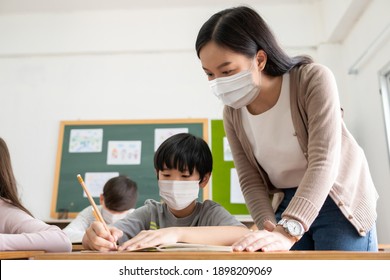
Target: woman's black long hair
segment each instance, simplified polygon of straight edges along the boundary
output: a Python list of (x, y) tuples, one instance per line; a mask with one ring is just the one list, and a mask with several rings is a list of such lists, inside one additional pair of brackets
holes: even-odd
[(291, 57), (286, 54), (279, 45), (271, 30), (266, 23), (257, 12), (250, 8), (245, 6), (226, 9), (215, 14), (207, 21), (203, 25), (199, 31), (195, 45), (198, 57), (203, 46), (211, 41), (215, 42), (219, 46), (227, 48), (237, 53), (243, 54), (249, 58), (253, 58), (259, 50), (263, 50), (267, 55), (267, 62), (264, 69), (265, 74), (272, 76), (279, 76), (284, 74), (293, 68), (305, 64), (314, 62), (309, 56), (301, 56)]

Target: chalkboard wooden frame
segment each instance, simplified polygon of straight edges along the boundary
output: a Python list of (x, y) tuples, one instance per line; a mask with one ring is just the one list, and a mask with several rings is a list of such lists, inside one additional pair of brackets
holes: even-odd
[[(159, 199), (158, 193), (157, 180), (154, 171), (153, 164), (154, 148), (151, 149), (152, 136), (148, 134), (147, 138), (141, 133), (147, 133), (151, 130), (162, 128), (188, 128), (188, 132), (203, 138), (208, 143), (208, 119), (162, 119), (154, 120), (150, 120), (102, 120), (80, 121), (60, 121), (60, 127), (56, 160), (55, 174), (52, 198), (51, 215), (52, 218), (75, 218), (80, 211), (89, 205), (88, 199), (83, 196), (83, 192), (76, 177), (79, 172), (84, 178), (84, 172), (101, 172), (117, 170), (121, 174), (127, 175), (136, 181), (138, 185), (139, 194), (137, 206), (143, 205), (145, 199), (142, 193), (143, 183), (147, 181), (149, 185), (153, 183), (153, 196), (147, 198)], [(108, 141), (127, 141), (142, 140), (142, 157), (141, 162), (145, 162), (143, 166), (122, 165), (124, 166), (112, 165), (108, 165), (106, 161), (98, 163), (107, 155), (107, 146)], [(69, 137), (71, 129), (95, 129), (98, 128), (103, 128), (103, 147), (101, 152), (97, 153), (69, 153), (69, 147), (70, 141)], [(200, 199), (209, 199), (209, 186), (206, 186), (200, 193)], [(133, 134), (124, 136), (118, 131), (124, 129), (132, 133), (138, 129), (138, 138)], [(129, 174), (120, 171), (127, 167), (135, 173)], [(77, 205), (70, 203), (74, 197), (78, 200)], [(146, 174), (147, 178), (137, 177)], [(94, 202), (99, 203), (97, 196)], [(67, 201), (60, 201), (62, 197)], [(115, 134), (116, 138), (109, 138), (114, 136)]]

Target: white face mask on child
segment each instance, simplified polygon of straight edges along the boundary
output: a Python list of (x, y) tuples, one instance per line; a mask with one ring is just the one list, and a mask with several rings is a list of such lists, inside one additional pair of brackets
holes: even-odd
[(123, 218), (127, 215), (128, 211), (126, 211), (123, 213), (118, 214), (114, 214), (109, 211), (103, 207), (101, 211), (103, 218), (107, 224), (112, 224), (119, 220)]
[(199, 192), (199, 181), (183, 181), (163, 180), (159, 180), (158, 183), (160, 196), (169, 207), (174, 210), (181, 210), (189, 206), (192, 202), (198, 198)]

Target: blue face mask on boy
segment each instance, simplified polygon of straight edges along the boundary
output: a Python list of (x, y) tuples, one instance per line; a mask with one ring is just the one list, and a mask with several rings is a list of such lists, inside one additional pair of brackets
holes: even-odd
[(163, 200), (168, 206), (170, 208), (174, 210), (181, 210), (189, 206), (192, 202), (198, 198), (199, 192), (199, 181), (183, 181), (163, 180), (159, 180), (158, 183), (160, 196)]

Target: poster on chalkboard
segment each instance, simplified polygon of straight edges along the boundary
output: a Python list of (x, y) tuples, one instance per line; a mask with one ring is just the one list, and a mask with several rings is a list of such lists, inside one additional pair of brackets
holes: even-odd
[[(86, 172), (84, 176), (85, 180), (84, 180), (87, 187), (92, 197), (99, 197), (101, 196), (99, 195), (103, 193), (103, 188), (107, 181), (112, 178), (115, 177), (119, 176), (119, 172)], [(87, 199), (87, 196), (85, 192), (83, 192), (83, 196)]]
[(69, 153), (82, 153), (97, 152), (101, 152), (102, 150), (103, 133), (103, 129), (72, 129), (70, 133), (69, 148)]
[(108, 141), (107, 158), (107, 165), (137, 165), (141, 164), (141, 151), (142, 141)]
[(245, 204), (245, 200), (240, 187), (238, 176), (236, 168), (231, 168), (230, 171), (230, 203), (234, 204)]
[(189, 133), (188, 128), (158, 128), (160, 129), (155, 129), (155, 137), (154, 135), (155, 142), (154, 147), (154, 151), (157, 151), (158, 147), (167, 139), (172, 136), (181, 133)]

